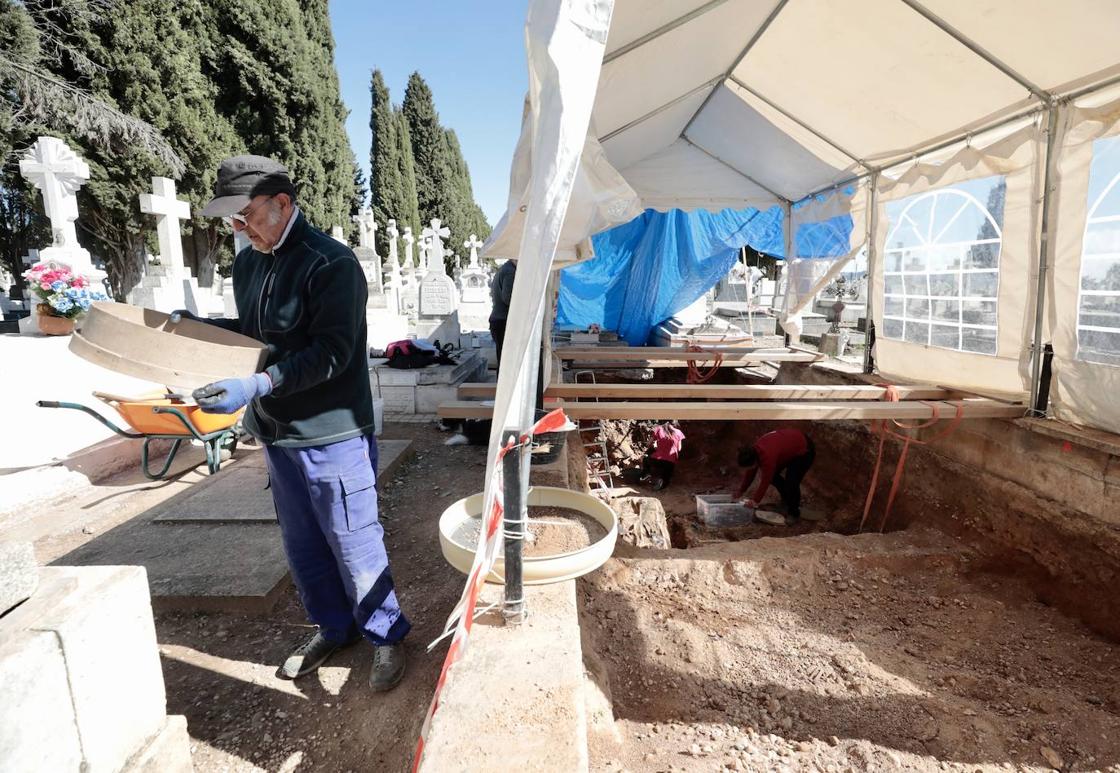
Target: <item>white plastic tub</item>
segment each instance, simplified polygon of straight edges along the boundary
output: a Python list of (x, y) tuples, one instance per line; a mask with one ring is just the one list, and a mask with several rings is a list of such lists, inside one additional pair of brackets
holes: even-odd
[[(557, 487), (534, 486), (528, 490), (527, 506), (555, 506), (578, 510), (599, 522), (608, 531), (604, 537), (582, 549), (564, 554), (523, 558), (523, 582), (527, 585), (538, 585), (558, 582), (582, 576), (600, 567), (613, 554), (618, 528), (616, 513), (602, 501), (590, 495)], [(472, 567), (476, 545), (457, 542), (452, 538), (466, 518), (481, 518), (484, 494), (480, 493), (456, 501), (444, 511), (439, 521), (439, 536), (441, 549), (446, 560), (456, 569), (467, 575)], [(504, 561), (500, 547), (498, 557), (486, 581), (499, 584), (504, 582)]]

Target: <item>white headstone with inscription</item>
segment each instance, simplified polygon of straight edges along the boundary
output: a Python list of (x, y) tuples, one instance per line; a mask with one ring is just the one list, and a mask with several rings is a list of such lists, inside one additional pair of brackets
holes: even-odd
[(458, 294), (456, 284), (445, 272), (443, 239), (450, 235), (449, 229), (441, 227), (439, 219), (432, 219), (430, 228), (425, 228), (423, 232), (428, 248), (429, 267), (420, 285), (419, 300), (419, 312), (422, 317), (434, 317), (451, 315), (458, 307)]

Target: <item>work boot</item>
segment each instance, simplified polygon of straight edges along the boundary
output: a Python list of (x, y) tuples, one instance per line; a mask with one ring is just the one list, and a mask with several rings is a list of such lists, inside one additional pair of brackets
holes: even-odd
[(652, 487), (654, 491), (659, 491), (664, 489), (667, 484), (664, 479), (659, 477), (652, 478)]
[(344, 642), (335, 642), (326, 638), (320, 631), (316, 631), (314, 635), (292, 652), (278, 670), (277, 677), (285, 679), (295, 679), (317, 670), (334, 652), (358, 641), (361, 637), (359, 634)]
[(788, 515), (788, 513), (785, 517), (785, 525), (788, 527), (792, 527), (797, 525), (801, 522), (800, 515)]
[(374, 652), (373, 663), (369, 680), (370, 688), (375, 692), (382, 692), (390, 690), (399, 684), (405, 672), (406, 658), (403, 644), (397, 643), (390, 645), (374, 646)]

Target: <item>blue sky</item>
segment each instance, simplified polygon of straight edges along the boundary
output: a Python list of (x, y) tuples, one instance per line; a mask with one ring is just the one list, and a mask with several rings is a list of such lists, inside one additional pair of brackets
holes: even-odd
[(401, 103), (409, 74), (418, 70), (431, 88), (442, 125), (455, 129), (471, 172), (475, 197), (493, 226), (505, 211), (510, 163), (519, 132), (522, 104), (527, 85), (523, 32), (527, 0), (479, 0), (475, 2), (424, 0), (413, 2), (375, 2), (356, 0), (329, 0), (343, 100), (350, 111), (347, 127), (351, 145), (368, 177), (371, 135), (369, 128), (369, 79), (373, 68), (381, 69), (395, 104)]

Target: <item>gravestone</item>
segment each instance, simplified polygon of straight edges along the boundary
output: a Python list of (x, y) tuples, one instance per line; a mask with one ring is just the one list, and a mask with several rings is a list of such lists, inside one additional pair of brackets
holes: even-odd
[(432, 219), (430, 228), (426, 228), (423, 233), (428, 247), (429, 268), (420, 284), (419, 299), (419, 313), (422, 318), (445, 317), (453, 313), (458, 307), (458, 294), (454, 281), (447, 275), (444, 260), (443, 239), (451, 234), (449, 229), (441, 226), (439, 219)]
[(353, 216), (352, 219), (358, 226), (358, 243), (360, 247), (376, 250), (375, 237), (375, 232), (380, 225), (375, 221), (372, 209), (368, 207), (365, 207), (360, 210), (358, 215)]
[[(100, 286), (106, 274), (94, 266), (89, 252), (80, 246), (77, 239), (75, 222), (78, 218), (77, 192), (90, 177), (89, 167), (64, 141), (53, 137), (39, 137), (34, 145), (28, 149), (19, 164), (21, 175), (28, 180), (41, 192), (45, 213), (51, 222), (52, 244), (40, 251), (37, 257), (39, 261), (56, 261), (69, 265), (73, 272), (88, 277), (95, 288)], [(20, 334), (39, 333), (37, 316), (34, 312), (35, 298), (30, 292), (24, 301), (31, 313), (19, 322)]]
[(183, 309), (205, 316), (209, 310), (209, 304), (201, 301), (197, 280), (185, 266), (179, 222), (190, 218), (190, 207), (187, 201), (177, 199), (175, 181), (164, 177), (152, 177), (152, 194), (140, 194), (140, 212), (155, 216), (160, 255), (158, 264), (148, 261), (144, 279), (126, 295), (129, 303), (166, 312)]
[(342, 227), (338, 225), (334, 225), (331, 230), (331, 236), (337, 241), (344, 244), (347, 244), (344, 231)]
[(384, 268), (387, 273), (385, 280), (385, 291), (387, 299), (387, 309), (401, 314), (400, 301), (401, 283), (402, 281), (397, 242), (399, 234), (395, 220), (389, 219), (385, 232), (388, 240), (388, 250), (389, 254)]

